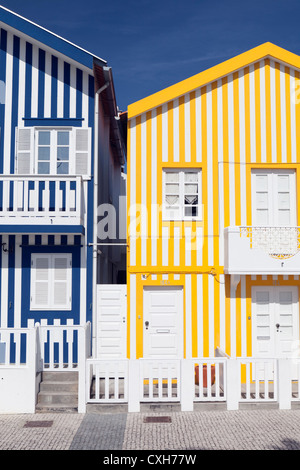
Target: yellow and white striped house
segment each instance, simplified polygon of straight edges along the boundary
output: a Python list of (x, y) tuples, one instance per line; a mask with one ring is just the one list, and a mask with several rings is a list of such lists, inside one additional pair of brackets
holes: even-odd
[(299, 251), (300, 189), (300, 109), (298, 96), (300, 89), (300, 57), (270, 43), (266, 43), (128, 106), (128, 263), (127, 271), (128, 293), (127, 358), (177, 358), (214, 357), (216, 348), (232, 357), (283, 357), (292, 355), (299, 339), (299, 291), (300, 257)]

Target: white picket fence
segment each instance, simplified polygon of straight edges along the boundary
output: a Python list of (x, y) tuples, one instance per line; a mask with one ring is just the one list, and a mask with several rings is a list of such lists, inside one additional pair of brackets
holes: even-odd
[(52, 326), (45, 323), (37, 324), (30, 322), (27, 328), (12, 328), (0, 329), (0, 366), (1, 376), (0, 399), (0, 413), (34, 412), (38, 389), (37, 377), (38, 373), (45, 370), (56, 371), (78, 371), (78, 412), (84, 413), (88, 403), (101, 404), (127, 404), (129, 412), (139, 412), (141, 403), (178, 403), (183, 411), (192, 411), (197, 403), (210, 403), (223, 402), (228, 410), (236, 410), (244, 403), (278, 403), (279, 409), (290, 409), (293, 403), (300, 401), (300, 358), (281, 359), (233, 358), (223, 355), (212, 358), (201, 358), (170, 360), (160, 358), (152, 359), (99, 359), (91, 357), (91, 325), (78, 326), (69, 321), (65, 326), (56, 321)]

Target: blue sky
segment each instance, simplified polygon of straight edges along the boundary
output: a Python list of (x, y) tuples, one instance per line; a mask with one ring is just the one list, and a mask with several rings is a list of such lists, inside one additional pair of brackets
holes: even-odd
[(300, 55), (300, 0), (252, 0), (248, 2), (241, 0), (78, 0), (67, 1), (63, 0), (0, 0), (0, 4), (107, 60), (108, 65), (112, 67), (118, 104), (121, 110), (126, 110), (129, 104), (210, 67), (260, 44), (269, 41)]

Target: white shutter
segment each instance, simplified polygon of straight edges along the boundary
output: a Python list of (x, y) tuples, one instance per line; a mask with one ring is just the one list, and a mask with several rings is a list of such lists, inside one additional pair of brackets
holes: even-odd
[(20, 128), (16, 129), (16, 173), (24, 175), (33, 174), (33, 163), (34, 141), (34, 128), (27, 127), (29, 128)]
[(90, 175), (91, 157), (91, 128), (74, 128), (75, 138), (75, 174), (80, 175)]
[(30, 308), (33, 310), (71, 310), (72, 276), (72, 268), (71, 264), (72, 254), (32, 254), (31, 273), (31, 297)]
[(50, 260), (49, 255), (43, 255), (36, 254), (32, 255), (31, 276), (31, 308), (36, 309), (43, 309), (48, 308), (50, 299), (49, 292), (50, 278), (49, 280), (50, 266)]
[(58, 308), (65, 309), (71, 309), (71, 254), (66, 254), (62, 255), (53, 255), (53, 306), (56, 310)]

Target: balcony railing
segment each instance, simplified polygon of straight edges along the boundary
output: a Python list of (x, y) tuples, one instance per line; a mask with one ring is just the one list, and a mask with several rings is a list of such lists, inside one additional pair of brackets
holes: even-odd
[(42, 176), (38, 175), (32, 176), (8, 175), (6, 176), (0, 176), (0, 224), (29, 224), (78, 225), (82, 223), (82, 181), (80, 176)]
[(224, 272), (230, 274), (300, 274), (300, 227), (260, 227), (238, 226), (225, 228), (225, 251)]

